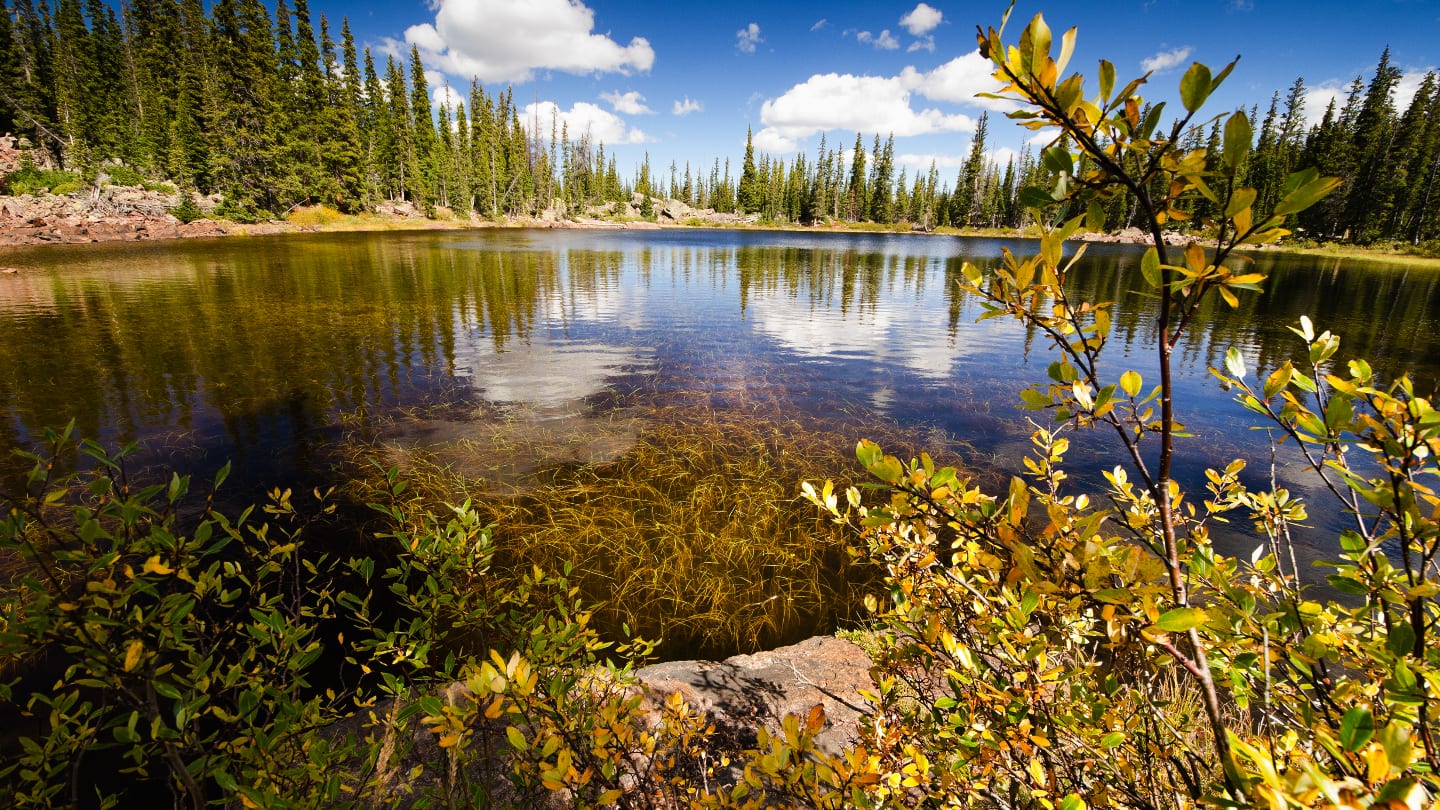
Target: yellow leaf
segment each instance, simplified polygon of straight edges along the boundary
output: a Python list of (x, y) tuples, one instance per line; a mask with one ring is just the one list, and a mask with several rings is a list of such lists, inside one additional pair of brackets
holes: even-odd
[(259, 805), (256, 803), (246, 795), (242, 793), (240, 797), (244, 807), (249, 808), (258, 808)]
[(451, 731), (440, 737), (437, 745), (442, 748), (446, 748), (453, 747), (458, 744), (461, 739), (462, 735), (460, 731)]
[(123, 665), (123, 671), (128, 672), (133, 671), (138, 665), (142, 656), (144, 647), (143, 642), (139, 640), (134, 640), (128, 645), (125, 658)]
[(174, 569), (162, 563), (158, 554), (150, 557), (146, 562), (143, 569), (143, 573), (153, 573), (161, 575), (168, 575), (172, 573)]

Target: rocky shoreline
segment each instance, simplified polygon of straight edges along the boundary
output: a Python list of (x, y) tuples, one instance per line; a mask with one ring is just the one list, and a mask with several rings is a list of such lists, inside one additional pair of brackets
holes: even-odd
[(332, 230), (380, 229), (458, 229), (492, 227), (527, 227), (597, 229), (656, 229), (671, 225), (697, 225), (729, 226), (753, 223), (756, 218), (697, 209), (676, 200), (653, 200), (654, 221), (640, 218), (640, 195), (628, 202), (593, 207), (571, 214), (559, 202), (536, 217), (496, 222), (474, 217), (427, 218), (411, 204), (387, 202), (361, 224), (306, 225), (283, 221), (242, 224), (219, 218), (207, 218), (215, 211), (219, 198), (198, 198), (193, 201), (205, 217), (185, 223), (171, 212), (181, 204), (181, 195), (133, 187), (107, 186), (64, 195), (43, 194), (0, 197), (0, 247), (270, 234)]

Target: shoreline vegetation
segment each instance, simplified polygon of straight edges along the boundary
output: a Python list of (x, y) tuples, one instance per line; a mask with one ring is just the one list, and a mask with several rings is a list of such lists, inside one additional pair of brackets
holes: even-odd
[[(200, 200), (172, 191), (114, 185), (59, 194), (43, 193), (0, 197), (0, 249), (32, 246), (313, 233), (509, 229), (656, 230), (694, 227), (766, 231), (820, 233), (872, 233), (979, 238), (1036, 238), (1036, 227), (921, 227), (909, 222), (884, 223), (831, 220), (802, 224), (695, 208), (672, 198), (650, 198), (651, 216), (640, 215), (642, 195), (636, 194), (629, 206), (592, 206), (582, 211), (561, 213), (559, 204), (537, 216), (514, 216), (491, 219), (474, 215), (465, 217), (445, 208), (435, 209), (430, 217), (406, 201), (383, 203), (375, 211), (346, 214), (324, 205), (296, 206), (280, 219), (244, 223), (212, 216), (219, 199)], [(1258, 251), (1440, 268), (1440, 256), (1391, 244), (1358, 245), (1329, 242), (1291, 242), (1251, 247)], [(1077, 242), (1148, 245), (1151, 236), (1135, 228), (1106, 232), (1080, 232), (1073, 236)], [(1208, 241), (1200, 235), (1167, 231), (1167, 242), (1181, 246)], [(0, 266), (0, 274), (18, 273), (20, 268)]]

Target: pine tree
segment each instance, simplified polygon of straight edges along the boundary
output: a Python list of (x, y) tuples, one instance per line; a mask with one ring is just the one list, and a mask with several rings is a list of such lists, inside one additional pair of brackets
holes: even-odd
[(975, 133), (972, 139), (971, 148), (957, 178), (952, 208), (951, 223), (956, 227), (971, 227), (978, 223), (983, 201), (981, 179), (985, 164), (985, 152), (988, 129), (988, 113), (983, 113), (978, 121)]
[(242, 219), (274, 213), (279, 204), (276, 181), (280, 131), (277, 120), (282, 114), (271, 21), (261, 0), (218, 0), (212, 13), (216, 83), (212, 162), (217, 187), (225, 196), (228, 214)]
[(1399, 70), (1390, 65), (1388, 47), (1382, 55), (1351, 130), (1351, 153), (1353, 157), (1353, 181), (1347, 196), (1342, 227), (1356, 243), (1370, 243), (1379, 236), (1379, 224), (1387, 219), (1390, 185), (1387, 181), (1386, 170), (1390, 163), (1389, 152), (1395, 124), (1396, 115), (1391, 97), (1401, 75)]
[(747, 128), (746, 143), (744, 156), (737, 194), (737, 206), (740, 213), (745, 214), (755, 213), (759, 211), (763, 203), (763, 190), (761, 186), (761, 180), (757, 170), (753, 145), (753, 137), (751, 129)]
[(852, 221), (858, 221), (863, 217), (865, 204), (868, 199), (866, 184), (866, 166), (865, 153), (862, 134), (857, 132), (855, 144), (852, 155), (849, 181), (846, 192), (848, 207), (845, 217)]
[(893, 182), (893, 155), (894, 141), (893, 134), (889, 136), (883, 150), (879, 146), (878, 133), (875, 138), (874, 158), (870, 184), (871, 190), (868, 209), (868, 219), (878, 223), (890, 223), (894, 221)]

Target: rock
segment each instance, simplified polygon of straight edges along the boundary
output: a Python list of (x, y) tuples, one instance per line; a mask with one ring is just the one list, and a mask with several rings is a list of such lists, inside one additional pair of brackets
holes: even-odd
[(855, 740), (864, 703), (859, 690), (871, 688), (870, 661), (862, 649), (853, 643), (825, 635), (767, 652), (734, 656), (722, 662), (680, 661), (663, 663), (639, 669), (637, 676), (647, 693), (647, 702), (656, 716), (666, 696), (677, 691), (690, 706), (705, 711), (719, 731), (745, 745), (753, 744), (758, 726), (777, 731), (785, 714), (807, 715), (816, 704), (823, 706), (828, 725), (815, 739), (819, 748), (837, 754)]

